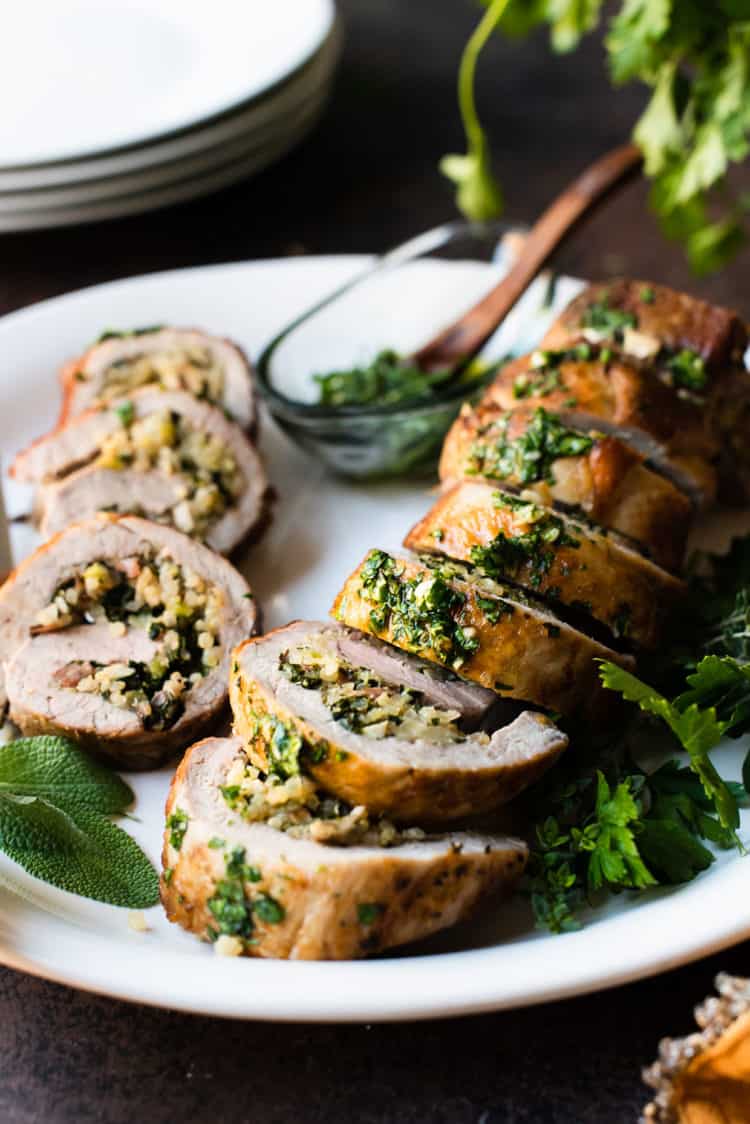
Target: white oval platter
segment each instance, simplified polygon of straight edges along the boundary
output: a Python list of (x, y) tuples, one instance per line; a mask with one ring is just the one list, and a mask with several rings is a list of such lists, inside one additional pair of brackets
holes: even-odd
[[(601, 989), (673, 967), (750, 937), (750, 865), (736, 854), (724, 852), (710, 870), (685, 887), (639, 897), (623, 895), (589, 917), (582, 931), (557, 937), (534, 931), (525, 901), (498, 904), (481, 920), (389, 957), (358, 963), (298, 963), (223, 959), (167, 922), (159, 906), (147, 912), (148, 933), (130, 931), (125, 911), (76, 898), (35, 881), (8, 860), (0, 857), (0, 963), (63, 983), (129, 1000), (201, 1013), (258, 1019), (313, 1021), (369, 1021), (448, 1016), (513, 1007)], [(94, 287), (27, 308), (0, 320), (0, 447), (3, 461), (53, 423), (58, 405), (56, 368), (104, 329), (159, 322), (202, 326), (237, 339), (253, 356), (284, 324), (369, 263), (364, 257), (329, 257), (236, 264), (162, 273)], [(370, 546), (397, 547), (408, 526), (430, 505), (429, 482), (354, 485), (333, 479), (268, 423), (261, 442), (280, 496), (275, 521), (267, 537), (241, 562), (264, 608), (267, 628), (297, 617), (318, 617), (326, 611), (343, 578)], [(355, 299), (335, 332), (320, 334), (312, 365), (318, 369), (364, 357), (385, 344), (408, 349), (488, 287), (495, 275), (491, 267), (473, 263), (419, 264), (392, 283), (405, 286), (391, 319), (367, 317)], [(127, 825), (150, 856), (158, 863), (164, 803), (171, 773), (171, 768), (129, 778), (137, 793), (136, 820)], [(543, 328), (538, 291), (532, 291), (493, 345), (499, 355), (519, 334), (532, 344)], [(12, 548), (16, 561), (35, 546), (35, 535), (25, 524), (12, 525)], [(724, 774), (738, 779), (743, 747), (732, 745), (715, 754)], [(6, 485), (5, 503), (10, 515), (24, 512), (29, 495)], [(744, 811), (741, 835), (750, 837), (750, 816)], [(557, 292), (561, 300), (576, 289), (572, 281)]]

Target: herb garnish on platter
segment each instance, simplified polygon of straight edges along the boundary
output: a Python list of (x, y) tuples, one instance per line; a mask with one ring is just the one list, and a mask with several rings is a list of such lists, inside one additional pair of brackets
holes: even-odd
[[(739, 823), (738, 805), (747, 799), (750, 786), (750, 752), (745, 759), (742, 785), (723, 780), (710, 760), (710, 752), (724, 736), (736, 737), (750, 730), (750, 537), (735, 541), (727, 556), (702, 558), (703, 575), (691, 579), (689, 600), (680, 618), (686, 625), (665, 667), (648, 671), (659, 687), (651, 686), (611, 662), (602, 664), (602, 682), (658, 722), (654, 725), (634, 711), (631, 725), (603, 746), (573, 735), (567, 756), (529, 797), (534, 837), (528, 884), (537, 923), (556, 933), (580, 927), (579, 911), (607, 893), (687, 882), (712, 864), (715, 857), (706, 842), (724, 849), (743, 847), (736, 834)], [(687, 753), (687, 764), (672, 758), (652, 773), (635, 763), (630, 749), (659, 734), (667, 737), (666, 750), (681, 749)]]
[(38, 736), (13, 741), (0, 747), (0, 849), (32, 875), (61, 889), (96, 900), (133, 909), (147, 908), (158, 902), (158, 876), (153, 866), (132, 837), (109, 820), (108, 816), (124, 814), (135, 798), (131, 789), (118, 775), (92, 760), (71, 741), (62, 737)]

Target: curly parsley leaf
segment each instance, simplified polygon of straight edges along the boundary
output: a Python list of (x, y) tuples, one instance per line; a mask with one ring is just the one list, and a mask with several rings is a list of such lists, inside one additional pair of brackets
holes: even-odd
[(658, 884), (641, 858), (633, 829), (640, 819), (640, 810), (634, 796), (632, 778), (621, 781), (613, 791), (600, 770), (597, 774), (597, 792), (593, 821), (581, 831), (574, 829), (573, 836), (577, 849), (590, 852), (587, 875), (589, 891), (597, 891), (606, 885), (636, 889)]

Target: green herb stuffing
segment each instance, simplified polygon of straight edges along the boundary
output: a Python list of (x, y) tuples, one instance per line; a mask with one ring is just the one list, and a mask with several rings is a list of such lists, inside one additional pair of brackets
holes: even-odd
[(155, 333), (164, 329), (165, 325), (152, 325), (128, 330), (107, 329), (101, 332), (95, 343), (98, 344), (113, 339), (123, 339)]
[(120, 777), (90, 759), (68, 738), (42, 736), (20, 739), (0, 747), (0, 849), (33, 876), (80, 896), (134, 909), (147, 908), (158, 902), (158, 876), (152, 865), (131, 836), (110, 821), (109, 816), (124, 814), (135, 798), (131, 789)]
[(541, 481), (554, 482), (553, 466), (556, 459), (584, 455), (594, 446), (594, 437), (567, 427), (554, 415), (541, 408), (535, 410), (524, 432), (510, 440), (507, 435), (513, 412), (507, 412), (487, 427), (470, 449), (466, 469), (468, 475), (476, 475), (528, 484)]
[(123, 427), (127, 428), (132, 425), (135, 415), (133, 403), (129, 400), (125, 400), (116, 405), (114, 409)]
[[(251, 733), (251, 738), (260, 742), (265, 750), (266, 762), (266, 772), (280, 779), (285, 780), (300, 773), (300, 756), (307, 748), (307, 744), (292, 724), (283, 722), (277, 715), (267, 712), (251, 711), (250, 716), (254, 723)], [(229, 802), (232, 798), (225, 789), (225, 796)]]

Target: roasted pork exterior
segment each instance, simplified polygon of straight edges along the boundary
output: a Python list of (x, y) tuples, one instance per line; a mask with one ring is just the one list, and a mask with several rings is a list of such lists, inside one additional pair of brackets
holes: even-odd
[[(455, 681), (428, 663), (332, 623), (298, 622), (243, 644), (234, 652), (230, 688), (235, 732), (242, 738), (251, 761), (261, 770), (293, 775), (303, 770), (332, 795), (400, 823), (438, 823), (496, 810), (545, 772), (565, 748), (568, 739), (544, 716), (526, 711), (501, 724), (499, 715), (482, 730), (468, 732), (463, 702), (467, 691), (484, 693), (482, 688)], [(379, 650), (376, 673), (371, 656), (375, 645)]]
[(154, 385), (171, 390), (184, 390), (221, 408), (243, 428), (252, 433), (257, 425), (257, 402), (251, 369), (245, 354), (232, 342), (197, 329), (161, 327), (106, 334), (82, 355), (66, 364), (61, 373), (63, 400), (59, 424), (95, 405), (128, 396), (141, 386)]
[(657, 564), (671, 571), (680, 568), (694, 509), (690, 499), (669, 480), (646, 466), (642, 455), (619, 439), (591, 430), (575, 430), (544, 409), (521, 406), (509, 411), (487, 402), (475, 408), (465, 405), (446, 437), (439, 465), (440, 478), (446, 486), (468, 477), (494, 480), (544, 506), (563, 505), (604, 528), (615, 530), (645, 550)]
[(348, 579), (331, 609), (334, 618), (449, 669), (506, 697), (518, 699), (552, 711), (600, 723), (612, 718), (612, 696), (600, 684), (597, 659), (609, 660), (630, 668), (633, 659), (609, 648), (571, 626), (541, 602), (457, 563), (440, 563), (396, 557), (379, 550), (372, 551)]
[(471, 916), (489, 897), (515, 886), (528, 858), (525, 843), (514, 838), (465, 832), (426, 836), (423, 832), (406, 833), (384, 846), (366, 836), (358, 843), (327, 844), (264, 821), (248, 821), (226, 802), (224, 793), (244, 758), (240, 740), (210, 738), (192, 747), (179, 766), (168, 795), (161, 892), (168, 918), (215, 945), (218, 953), (307, 960), (354, 959), (425, 937)]
[(418, 554), (432, 554), (474, 565), (492, 579), (513, 582), (534, 595), (546, 597), (604, 625), (614, 639), (653, 649), (659, 642), (667, 619), (686, 590), (683, 583), (627, 545), (614, 533), (604, 534), (572, 516), (543, 507), (479, 480), (465, 480), (441, 496), (425, 517), (407, 534), (403, 545)]

